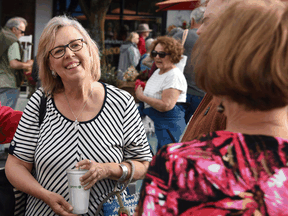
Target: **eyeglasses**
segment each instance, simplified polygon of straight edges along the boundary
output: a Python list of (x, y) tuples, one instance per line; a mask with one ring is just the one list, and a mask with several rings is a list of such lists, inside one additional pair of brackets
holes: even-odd
[(82, 49), (83, 47), (83, 43), (88, 44), (83, 40), (85, 39), (76, 39), (67, 44), (68, 45), (60, 46), (56, 47), (49, 51), (49, 55), (50, 54), (56, 59), (58, 59), (64, 56), (66, 52), (66, 47), (68, 47), (71, 51), (76, 52)]
[(14, 27), (22, 33), (20, 34), (25, 34), (25, 31), (23, 31), (17, 27)]
[(158, 52), (154, 50), (152, 52), (151, 50), (151, 55), (154, 59), (158, 54), (160, 58), (165, 58), (166, 55), (171, 55), (169, 53), (161, 52), (162, 51)]

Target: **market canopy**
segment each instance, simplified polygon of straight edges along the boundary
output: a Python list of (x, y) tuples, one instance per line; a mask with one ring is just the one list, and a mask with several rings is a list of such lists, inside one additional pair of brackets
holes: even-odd
[(159, 9), (157, 11), (175, 10), (192, 10), (196, 8), (199, 4), (200, 0), (167, 0), (162, 2), (156, 3), (156, 6), (159, 6)]

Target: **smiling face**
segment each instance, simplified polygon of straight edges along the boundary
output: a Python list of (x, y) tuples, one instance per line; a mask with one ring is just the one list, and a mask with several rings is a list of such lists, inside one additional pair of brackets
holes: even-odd
[[(161, 70), (165, 70), (167, 68), (171, 68), (169, 67), (173, 66), (173, 64), (170, 59), (169, 55), (167, 55), (163, 58), (160, 58), (158, 54), (155, 58), (154, 56), (154, 61), (157, 67)], [(158, 43), (155, 48), (154, 50), (157, 52), (165, 52), (164, 47), (159, 43)]]
[[(83, 48), (76, 52), (71, 51), (67, 46), (66, 51), (64, 56), (56, 60), (51, 54), (49, 57), (49, 64), (50, 70), (55, 71), (61, 78), (64, 85), (66, 82), (77, 81), (81, 80), (91, 75), (90, 59), (89, 53), (87, 45), (83, 42)], [(51, 49), (59, 46), (63, 46), (77, 39), (84, 39), (82, 35), (78, 30), (71, 26), (70, 26), (60, 28), (56, 34), (55, 43)]]

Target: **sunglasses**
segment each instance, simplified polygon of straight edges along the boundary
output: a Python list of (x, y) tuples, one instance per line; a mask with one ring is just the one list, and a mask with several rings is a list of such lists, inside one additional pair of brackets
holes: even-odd
[(25, 34), (25, 31), (23, 31), (17, 27), (14, 27), (22, 33), (20, 34)]
[(158, 52), (154, 50), (152, 52), (151, 50), (151, 55), (154, 59), (158, 54), (160, 58), (165, 58), (166, 55), (171, 55), (169, 53), (161, 52), (162, 51)]

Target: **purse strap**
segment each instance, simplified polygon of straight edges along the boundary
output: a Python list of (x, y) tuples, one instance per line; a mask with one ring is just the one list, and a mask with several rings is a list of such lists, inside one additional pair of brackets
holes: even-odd
[(112, 196), (116, 195), (119, 203), (120, 207), (118, 211), (118, 215), (121, 215), (119, 214), (124, 213), (128, 215), (129, 216), (129, 210), (126, 208), (125, 207), (123, 203), (120, 195), (127, 187), (132, 180), (134, 175), (135, 170), (135, 166), (133, 162), (130, 160), (128, 160), (124, 161), (130, 163), (131, 167), (132, 167), (131, 174), (130, 178), (125, 182), (123, 187), (119, 192), (117, 189), (117, 185), (121, 182), (117, 181), (117, 183), (115, 185), (113, 192), (109, 193), (107, 197), (100, 203), (97, 209), (95, 216), (98, 216), (101, 210), (104, 203)]
[(47, 98), (45, 94), (45, 92), (43, 92), (43, 96), (42, 94), (40, 102), (39, 115), (39, 125), (38, 123), (39, 129), (44, 119), (46, 112), (46, 108)]
[(184, 46), (188, 33), (188, 29), (186, 29), (183, 31), (182, 40), (182, 46)]

